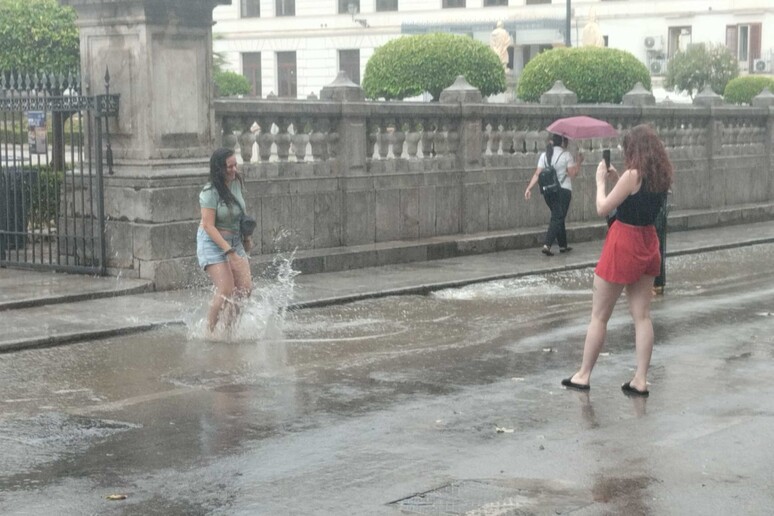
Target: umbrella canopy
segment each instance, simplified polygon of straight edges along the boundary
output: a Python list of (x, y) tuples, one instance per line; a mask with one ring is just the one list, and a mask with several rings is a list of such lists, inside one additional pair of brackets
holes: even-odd
[(577, 116), (573, 117), (563, 118), (557, 120), (547, 127), (548, 131), (554, 134), (558, 134), (569, 139), (613, 138), (618, 136), (618, 131), (611, 125), (607, 122), (586, 116)]

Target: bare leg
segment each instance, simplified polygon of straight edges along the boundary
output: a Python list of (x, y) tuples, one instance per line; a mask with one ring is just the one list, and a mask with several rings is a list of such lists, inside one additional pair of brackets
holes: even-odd
[(592, 314), (585, 341), (582, 363), (580, 370), (572, 376), (572, 382), (584, 385), (589, 385), (591, 374), (605, 341), (607, 326), (617, 300), (625, 286), (621, 284), (610, 283), (595, 275), (593, 289)]
[(647, 375), (650, 363), (654, 341), (654, 335), (652, 322), (650, 314), (650, 309), (652, 298), (652, 289), (654, 282), (654, 276), (643, 276), (638, 282), (626, 286), (626, 292), (635, 328), (635, 338), (637, 365), (634, 377), (630, 382), (631, 386), (641, 391), (647, 390)]
[(241, 302), (249, 297), (252, 291), (252, 282), (249, 261), (245, 258), (238, 257), (231, 260), (229, 263), (234, 284), (233, 301), (233, 310), (230, 315), (230, 318), (226, 321), (226, 325), (229, 330), (233, 330), (238, 321), (241, 314)]
[(221, 316), (221, 313), (227, 311), (232, 304), (231, 299), (234, 293), (234, 278), (231, 268), (227, 262), (223, 262), (207, 266), (206, 271), (213, 283), (215, 290), (210, 306), (207, 317), (208, 329), (211, 334), (214, 331)]

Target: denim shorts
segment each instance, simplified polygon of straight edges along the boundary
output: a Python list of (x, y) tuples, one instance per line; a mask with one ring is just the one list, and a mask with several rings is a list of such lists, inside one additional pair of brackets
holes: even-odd
[[(200, 267), (204, 269), (209, 265), (226, 262), (227, 257), (222, 249), (215, 243), (200, 225), (197, 232), (197, 256)], [(244, 258), (249, 258), (243, 246), (240, 234), (222, 234), (223, 238), (235, 249), (237, 254)]]

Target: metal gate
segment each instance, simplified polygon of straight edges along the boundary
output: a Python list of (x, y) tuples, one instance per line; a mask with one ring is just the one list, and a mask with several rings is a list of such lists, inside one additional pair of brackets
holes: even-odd
[(112, 157), (107, 121), (118, 113), (118, 96), (109, 93), (109, 73), (105, 74), (105, 95), (83, 96), (79, 77), (71, 75), (38, 74), (22, 76), (0, 72), (0, 265), (105, 275), (106, 270), (105, 222), (103, 188), (103, 160), (112, 174)]

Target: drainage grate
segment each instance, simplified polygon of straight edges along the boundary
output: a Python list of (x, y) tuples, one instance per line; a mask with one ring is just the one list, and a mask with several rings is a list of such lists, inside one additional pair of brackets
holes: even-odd
[(551, 481), (529, 479), (485, 480), (463, 480), (455, 481), (435, 489), (394, 501), (387, 504), (395, 507), (408, 514), (491, 516), (548, 514), (561, 514), (573, 511), (594, 503), (588, 492), (575, 491)]

